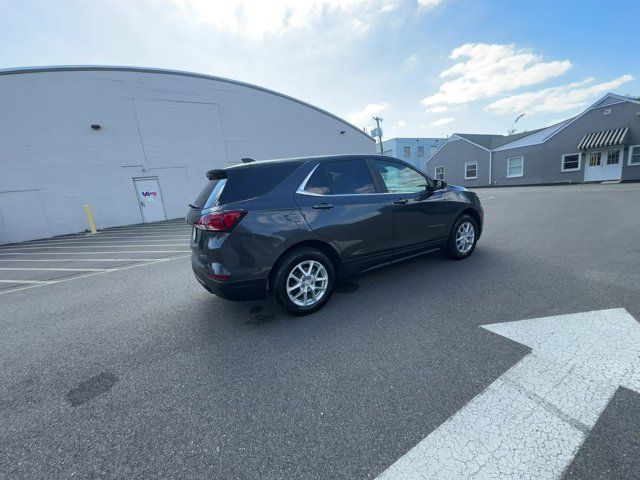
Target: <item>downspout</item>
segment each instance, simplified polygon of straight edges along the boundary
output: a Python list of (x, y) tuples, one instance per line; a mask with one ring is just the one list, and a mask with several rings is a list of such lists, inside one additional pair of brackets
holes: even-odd
[(489, 186), (493, 185), (492, 184), (492, 156), (493, 152), (491, 149), (489, 152)]

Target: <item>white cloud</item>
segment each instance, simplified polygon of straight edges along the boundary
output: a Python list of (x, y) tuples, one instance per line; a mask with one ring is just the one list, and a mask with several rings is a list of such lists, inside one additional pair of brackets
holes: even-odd
[(387, 0), (389, 1), (384, 2), (380, 8), (380, 12), (384, 12), (383, 13), (392, 11), (397, 9), (399, 6), (398, 2), (391, 0)]
[(421, 10), (429, 9), (443, 3), (444, 0), (417, 0), (418, 9)]
[(195, 17), (198, 21), (212, 25), (218, 29), (256, 39), (260, 39), (267, 35), (280, 35), (292, 30), (311, 27), (330, 17), (333, 22), (340, 22), (351, 35), (366, 32), (373, 17), (395, 10), (398, 6), (397, 0), (229, 0), (221, 1), (199, 0), (169, 0), (175, 4), (188, 16)]
[(396, 124), (397, 127), (406, 127), (407, 124), (406, 121), (402, 120), (399, 120)]
[(442, 126), (450, 123), (454, 121), (456, 119), (453, 117), (444, 117), (429, 123), (431, 124), (429, 125), (436, 126)]
[(533, 113), (561, 112), (585, 106), (590, 99), (615, 89), (624, 84), (631, 81), (635, 78), (628, 73), (610, 81), (593, 84), (594, 78), (588, 78), (582, 81), (556, 87), (542, 89), (534, 92), (528, 92), (507, 97), (496, 101), (487, 106), (486, 110), (497, 114), (526, 112)]
[(429, 108), (426, 109), (426, 113), (443, 113), (448, 111), (450, 109), (446, 106), (440, 105), (441, 106), (436, 106)]
[(528, 50), (519, 48), (512, 44), (507, 45), (478, 43), (476, 44), (465, 44), (453, 50), (449, 58), (460, 61), (450, 68), (441, 72), (440, 78), (454, 78), (444, 82), (436, 93), (423, 99), (421, 104), (428, 106), (443, 104), (459, 104), (496, 96), (522, 87), (534, 85), (563, 74), (572, 66), (569, 60), (545, 62), (542, 57)]
[(384, 110), (388, 107), (388, 103), (384, 102), (380, 103), (372, 103), (365, 106), (362, 110), (349, 113), (347, 116), (347, 120), (353, 124), (359, 127), (363, 127), (371, 120), (373, 116), (378, 115)]
[(416, 68), (417, 62), (417, 56), (418, 55), (414, 54), (406, 58), (403, 63), (403, 70), (407, 71), (411, 71)]

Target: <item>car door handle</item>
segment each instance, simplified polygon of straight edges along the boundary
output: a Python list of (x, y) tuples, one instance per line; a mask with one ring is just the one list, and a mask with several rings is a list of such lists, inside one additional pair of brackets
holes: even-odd
[(312, 209), (323, 209), (327, 210), (333, 208), (333, 205), (328, 203), (322, 203), (314, 205), (313, 205)]
[(395, 204), (401, 204), (403, 205), (408, 203), (408, 199), (400, 198), (402, 199), (394, 199), (393, 202)]

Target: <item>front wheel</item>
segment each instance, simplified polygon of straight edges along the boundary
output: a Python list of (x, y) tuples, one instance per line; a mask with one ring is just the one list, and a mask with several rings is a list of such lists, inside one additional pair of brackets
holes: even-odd
[(277, 301), (281, 306), (292, 314), (300, 316), (312, 313), (320, 309), (329, 299), (333, 291), (335, 280), (335, 269), (331, 260), (322, 252), (314, 248), (304, 247), (290, 252), (279, 264), (274, 276), (272, 289)]
[(450, 258), (458, 260), (468, 257), (474, 251), (478, 237), (478, 225), (474, 218), (469, 215), (464, 214), (457, 219), (452, 230), (446, 246), (446, 253)]

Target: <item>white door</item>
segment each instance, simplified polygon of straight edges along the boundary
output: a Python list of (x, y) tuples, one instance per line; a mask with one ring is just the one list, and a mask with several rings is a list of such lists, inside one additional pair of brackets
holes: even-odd
[(622, 171), (622, 158), (623, 154), (621, 148), (617, 148), (613, 149), (609, 149), (606, 153), (606, 158), (603, 162), (603, 172), (604, 180), (620, 180)]
[(596, 181), (617, 180), (621, 180), (622, 164), (622, 150), (619, 148), (607, 150), (590, 152), (586, 154), (585, 176), (584, 181)]
[(144, 223), (154, 222), (166, 220), (166, 215), (157, 176), (152, 178), (133, 178)]

